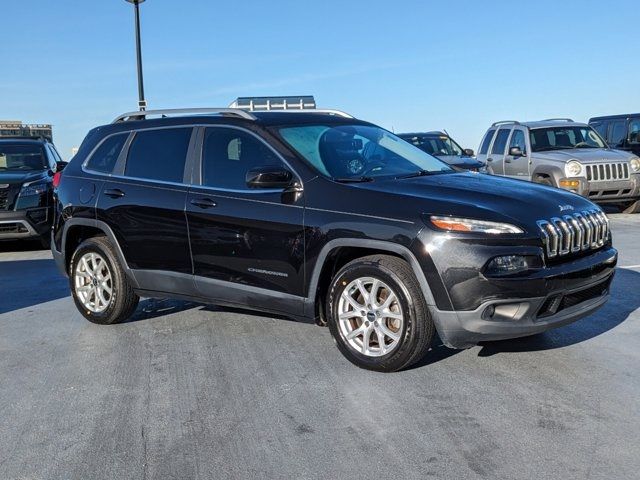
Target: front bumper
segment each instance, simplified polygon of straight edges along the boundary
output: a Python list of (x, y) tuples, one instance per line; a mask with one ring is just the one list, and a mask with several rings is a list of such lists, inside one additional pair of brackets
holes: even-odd
[(48, 234), (51, 228), (52, 216), (52, 211), (50, 207), (44, 207), (14, 211), (4, 211), (0, 212), (0, 240), (11, 240), (37, 237)]
[[(572, 271), (563, 268), (559, 276), (558, 267), (545, 268), (545, 273), (536, 280), (543, 280), (548, 289), (544, 295), (530, 296), (515, 295), (511, 298), (500, 297), (484, 301), (472, 310), (442, 310), (432, 305), (430, 312), (444, 345), (455, 348), (467, 348), (483, 341), (508, 339), (531, 335), (568, 324), (590, 314), (602, 306), (608, 300), (610, 285), (614, 275), (617, 256), (615, 249), (609, 248), (594, 256), (598, 261), (588, 266), (581, 262), (582, 266)], [(524, 291), (514, 287), (511, 291)]]
[[(614, 203), (634, 201), (640, 198), (640, 175), (636, 174), (632, 174), (629, 180), (590, 181), (583, 177), (577, 177), (561, 178), (558, 183), (560, 188), (576, 193), (598, 203)], [(573, 185), (576, 181), (579, 185)], [(568, 184), (563, 186), (563, 182)]]

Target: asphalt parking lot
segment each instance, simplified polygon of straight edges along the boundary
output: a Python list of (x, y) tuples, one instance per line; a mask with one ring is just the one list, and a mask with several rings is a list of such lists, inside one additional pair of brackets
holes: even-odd
[(0, 479), (63, 479), (328, 478), (496, 478), (631, 479), (640, 477), (640, 255), (639, 243), (640, 215), (611, 215), (615, 246), (621, 251), (611, 301), (599, 312), (572, 325), (530, 338), (490, 343), (459, 352), (435, 344), (430, 356), (414, 369), (394, 374), (379, 374), (356, 369), (338, 353), (326, 328), (258, 314), (165, 300), (143, 300), (132, 322), (102, 327), (86, 322), (74, 308), (65, 279), (59, 275), (49, 253), (23, 244), (0, 244)]

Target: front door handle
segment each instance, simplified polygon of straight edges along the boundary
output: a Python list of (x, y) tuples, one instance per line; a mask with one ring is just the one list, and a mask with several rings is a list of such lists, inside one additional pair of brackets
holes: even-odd
[(195, 206), (205, 209), (212, 208), (217, 206), (216, 202), (209, 198), (198, 198), (190, 200), (190, 203)]
[(108, 189), (104, 191), (104, 195), (105, 195), (112, 198), (120, 198), (125, 196), (125, 192), (119, 189), (115, 188), (116, 189)]
[(494, 160), (491, 158), (487, 158), (487, 162), (491, 162)]
[(510, 163), (513, 161), (509, 158), (505, 158), (505, 163)]

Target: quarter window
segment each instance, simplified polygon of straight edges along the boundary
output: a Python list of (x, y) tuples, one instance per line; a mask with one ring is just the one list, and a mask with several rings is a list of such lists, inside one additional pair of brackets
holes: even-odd
[(86, 165), (88, 169), (99, 172), (108, 174), (112, 172), (121, 151), (128, 137), (129, 133), (124, 133), (122, 134), (114, 135), (105, 139), (90, 158)]
[(479, 154), (486, 154), (489, 148), (490, 143), (493, 138), (495, 133), (495, 129), (490, 129), (485, 136), (480, 149)]
[(491, 153), (494, 154), (500, 154), (498, 155), (504, 154), (505, 149), (508, 137), (509, 137), (510, 129), (499, 129)]
[(228, 128), (208, 128), (205, 132), (203, 147), (202, 184), (206, 186), (235, 190), (247, 190), (246, 179), (247, 172), (255, 168), (263, 166), (283, 166), (282, 161), (262, 142), (249, 133), (240, 130)]
[(131, 177), (161, 181), (179, 183), (183, 183), (185, 161), (192, 130), (191, 128), (177, 128), (173, 129), (162, 129), (142, 131), (136, 133), (130, 147), (125, 170), (125, 175)]

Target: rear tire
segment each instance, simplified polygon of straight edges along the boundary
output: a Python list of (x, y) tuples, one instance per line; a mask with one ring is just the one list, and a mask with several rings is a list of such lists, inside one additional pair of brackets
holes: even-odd
[(69, 268), (69, 278), (72, 295), (77, 308), (87, 320), (99, 324), (112, 324), (124, 321), (130, 317), (136, 309), (140, 298), (134, 291), (120, 263), (113, 247), (106, 237), (92, 237), (82, 242), (74, 252)]
[(398, 371), (411, 365), (423, 357), (429, 348), (435, 329), (419, 284), (412, 270), (404, 260), (387, 255), (373, 255), (354, 260), (343, 267), (332, 280), (327, 299), (327, 319), (329, 328), (341, 353), (354, 364), (362, 368), (383, 372)]

